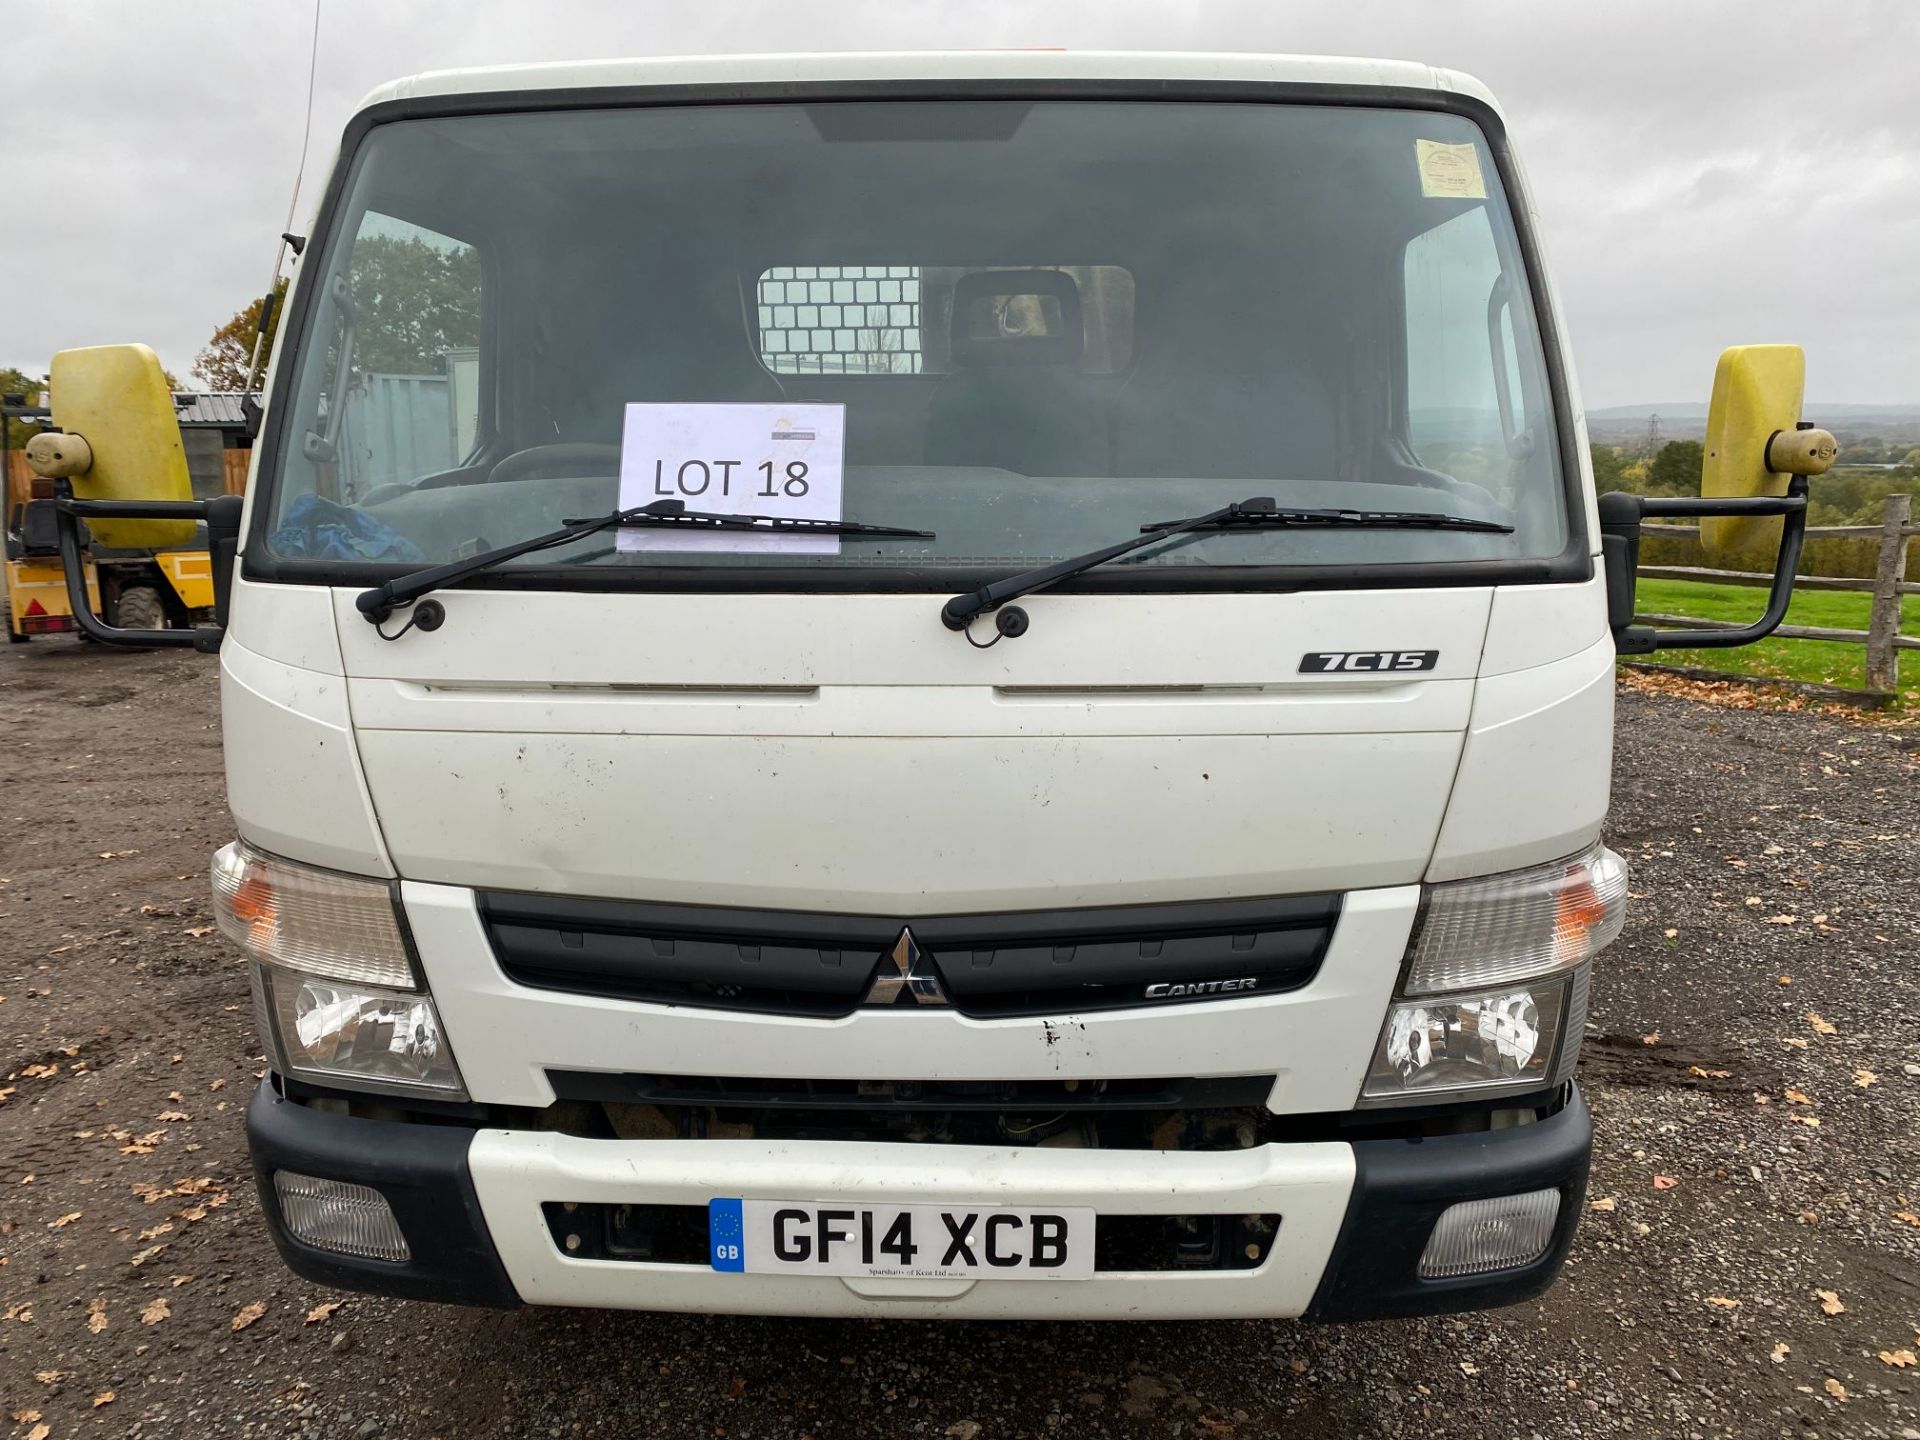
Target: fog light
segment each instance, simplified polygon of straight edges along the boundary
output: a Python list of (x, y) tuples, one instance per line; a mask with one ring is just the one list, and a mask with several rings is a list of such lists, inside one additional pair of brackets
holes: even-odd
[(403, 1262), (410, 1258), (409, 1248), (386, 1199), (380, 1193), (364, 1185), (309, 1176), (283, 1170), (274, 1172), (274, 1184), (286, 1228), (294, 1237), (314, 1247), (361, 1258)]
[(1538, 1260), (1550, 1247), (1562, 1197), (1557, 1189), (1545, 1189), (1521, 1194), (1462, 1202), (1450, 1206), (1438, 1219), (1417, 1267), (1421, 1279), (1451, 1278), (1516, 1267)]

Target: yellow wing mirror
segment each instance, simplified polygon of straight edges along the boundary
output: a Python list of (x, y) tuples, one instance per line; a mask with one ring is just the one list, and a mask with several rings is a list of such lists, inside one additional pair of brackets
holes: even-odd
[[(71, 349), (53, 355), (49, 380), (53, 421), (65, 434), (37, 436), (27, 447), (28, 465), (43, 476), (68, 479), (78, 500), (187, 502), (192, 499), (190, 477), (171, 390), (155, 352), (145, 345), (128, 344)], [(95, 543), (106, 548), (162, 549), (189, 545), (197, 530), (192, 520), (137, 518), (90, 519)]]
[[(1706, 430), (1701, 494), (1706, 499), (1743, 499), (1786, 495), (1790, 477), (1824, 474), (1837, 457), (1837, 445), (1830, 432), (1802, 425), (1805, 355), (1799, 346), (1774, 344), (1731, 347), (1723, 352), (1717, 365)], [(1703, 548), (1712, 553), (1778, 550), (1783, 519), (1741, 515), (1704, 516), (1699, 527)]]

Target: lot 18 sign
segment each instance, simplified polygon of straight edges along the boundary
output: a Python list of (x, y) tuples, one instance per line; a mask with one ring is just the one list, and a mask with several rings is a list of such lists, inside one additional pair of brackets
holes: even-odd
[[(625, 407), (618, 504), (624, 509), (676, 498), (692, 510), (710, 513), (842, 520), (844, 405), (656, 404), (633, 403)], [(617, 538), (620, 550), (776, 554), (836, 554), (839, 537), (799, 534), (703, 533), (674, 529), (623, 530)]]

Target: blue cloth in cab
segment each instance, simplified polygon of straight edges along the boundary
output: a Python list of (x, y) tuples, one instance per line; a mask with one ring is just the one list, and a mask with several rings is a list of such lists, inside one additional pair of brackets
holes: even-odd
[(413, 542), (377, 518), (355, 507), (343, 506), (312, 493), (300, 496), (289, 509), (285, 522), (268, 536), (271, 550), (285, 558), (374, 561), (423, 562), (427, 557)]

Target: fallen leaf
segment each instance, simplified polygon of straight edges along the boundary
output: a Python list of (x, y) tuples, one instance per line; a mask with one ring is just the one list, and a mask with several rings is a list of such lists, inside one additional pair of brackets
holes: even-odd
[(1215, 1419), (1203, 1415), (1196, 1418), (1208, 1434), (1215, 1435), (1232, 1435), (1235, 1430), (1233, 1423), (1227, 1420)]
[(1798, 917), (1791, 914), (1782, 914), (1769, 917), (1765, 923), (1773, 925), (1792, 925), (1797, 923)]
[(312, 1324), (325, 1321), (346, 1302), (337, 1300), (319, 1304), (305, 1314), (305, 1324)]
[(219, 1090), (225, 1087), (226, 1081), (222, 1078), (215, 1078), (209, 1082), (208, 1088), (210, 1092)]
[(1846, 1308), (1836, 1291), (1827, 1290), (1816, 1290), (1815, 1294), (1820, 1303), (1820, 1307), (1824, 1314), (1831, 1317), (1845, 1312)]
[(1809, 1105), (1813, 1103), (1810, 1097), (1803, 1091), (1790, 1087), (1783, 1090), (1784, 1097), (1791, 1103), (1802, 1105)]
[(51, 1433), (51, 1426), (43, 1422), (37, 1424), (27, 1433), (26, 1440), (47, 1440)]
[(1805, 1039), (1800, 1037), (1783, 1037), (1780, 1043), (1789, 1048), (1803, 1050), (1807, 1048), (1809, 1042)]
[(264, 1301), (256, 1301), (245, 1306), (232, 1317), (231, 1330), (236, 1332), (247, 1328), (263, 1316), (267, 1308)]
[(150, 1241), (172, 1231), (174, 1227), (171, 1222), (167, 1221), (139, 1232), (136, 1238), (140, 1242)]
[(1916, 1228), (1920, 1228), (1920, 1216), (1908, 1211), (1896, 1211), (1893, 1218)]
[(92, 1408), (100, 1408), (113, 1403), (116, 1398), (116, 1392), (110, 1389), (99, 1393), (92, 1399)]
[(1834, 1035), (1838, 1033), (1837, 1028), (1816, 1012), (1808, 1012), (1805, 1017), (1810, 1026), (1818, 1033), (1825, 1035)]
[(1470, 1377), (1478, 1375), (1480, 1372), (1479, 1367), (1471, 1362), (1463, 1360), (1458, 1362), (1458, 1366), (1462, 1373)]
[(69, 1212), (58, 1217), (47, 1226), (51, 1229), (59, 1229), (64, 1228), (82, 1217), (83, 1212)]
[(1898, 1350), (1880, 1350), (1877, 1357), (1885, 1364), (1895, 1368), (1906, 1368), (1916, 1364), (1916, 1356), (1913, 1350), (1903, 1348)]
[(1664, 1191), (1674, 1189), (1679, 1183), (1676, 1177), (1656, 1174), (1652, 1178), (1652, 1187), (1657, 1191)]
[(1854, 1071), (1854, 1084), (1860, 1088), (1867, 1088), (1877, 1083), (1879, 1076), (1870, 1069), (1859, 1068)]
[(0, 1312), (0, 1321), (24, 1324), (31, 1324), (33, 1319), (31, 1307), (23, 1303), (15, 1303), (7, 1306), (5, 1310)]
[(1763, 898), (1759, 896), (1748, 896), (1745, 900), (1745, 904), (1750, 907), (1757, 907), (1764, 904)]
[(1723, 1069), (1708, 1069), (1693, 1064), (1689, 1069), (1688, 1073), (1697, 1078), (1730, 1078), (1731, 1072)]
[(215, 932), (216, 926), (200, 926), (188, 927), (182, 932), (191, 937), (200, 938)]
[(148, 1303), (140, 1312), (140, 1320), (143, 1325), (154, 1325), (169, 1318), (171, 1314), (170, 1303), (165, 1297), (159, 1297)]
[(1612, 1212), (1616, 1210), (1616, 1202), (1611, 1196), (1590, 1202), (1589, 1209), (1595, 1211)]
[(1710, 1296), (1706, 1298), (1708, 1304), (1727, 1310), (1737, 1309), (1742, 1304), (1739, 1299), (1720, 1296)]
[(1679, 931), (1675, 928), (1667, 928), (1664, 932), (1664, 937), (1668, 939), (1673, 939), (1677, 938)]
[(1819, 1128), (1821, 1123), (1818, 1117), (1807, 1115), (1793, 1114), (1786, 1117), (1790, 1122), (1798, 1124), (1808, 1128)]
[(1788, 975), (1782, 974), (1777, 979), (1777, 984), (1781, 986), (1790, 986), (1794, 983), (1792, 977)]
[(1651, 1046), (1659, 1043), (1662, 1037), (1660, 1031), (1654, 1031), (1641, 1037), (1641, 1041), (1643, 1045)]
[(190, 1114), (177, 1110), (166, 1110), (158, 1113), (154, 1119), (165, 1122), (182, 1122), (191, 1120)]
[(1823, 1384), (1827, 1393), (1842, 1404), (1846, 1403), (1849, 1398), (1848, 1392), (1843, 1384), (1834, 1378), (1828, 1377)]
[(11, 1418), (17, 1423), (26, 1424), (41, 1420), (41, 1413), (37, 1410), (19, 1410), (12, 1413)]
[(106, 1329), (109, 1323), (106, 1311), (106, 1302), (104, 1297), (96, 1297), (89, 1305), (86, 1327), (90, 1333), (97, 1335)]
[(192, 1275), (177, 1274), (170, 1277), (170, 1285), (175, 1288), (191, 1283), (193, 1279)]
[(1782, 1364), (1791, 1352), (1791, 1347), (1785, 1342), (1777, 1342), (1772, 1349), (1770, 1356), (1771, 1361), (1776, 1364)]
[(55, 1369), (36, 1371), (35, 1377), (38, 1382), (44, 1385), (51, 1386), (71, 1376), (72, 1372)]
[(163, 1243), (140, 1251), (131, 1257), (129, 1262), (132, 1266), (137, 1267), (142, 1265), (166, 1249), (167, 1245)]

